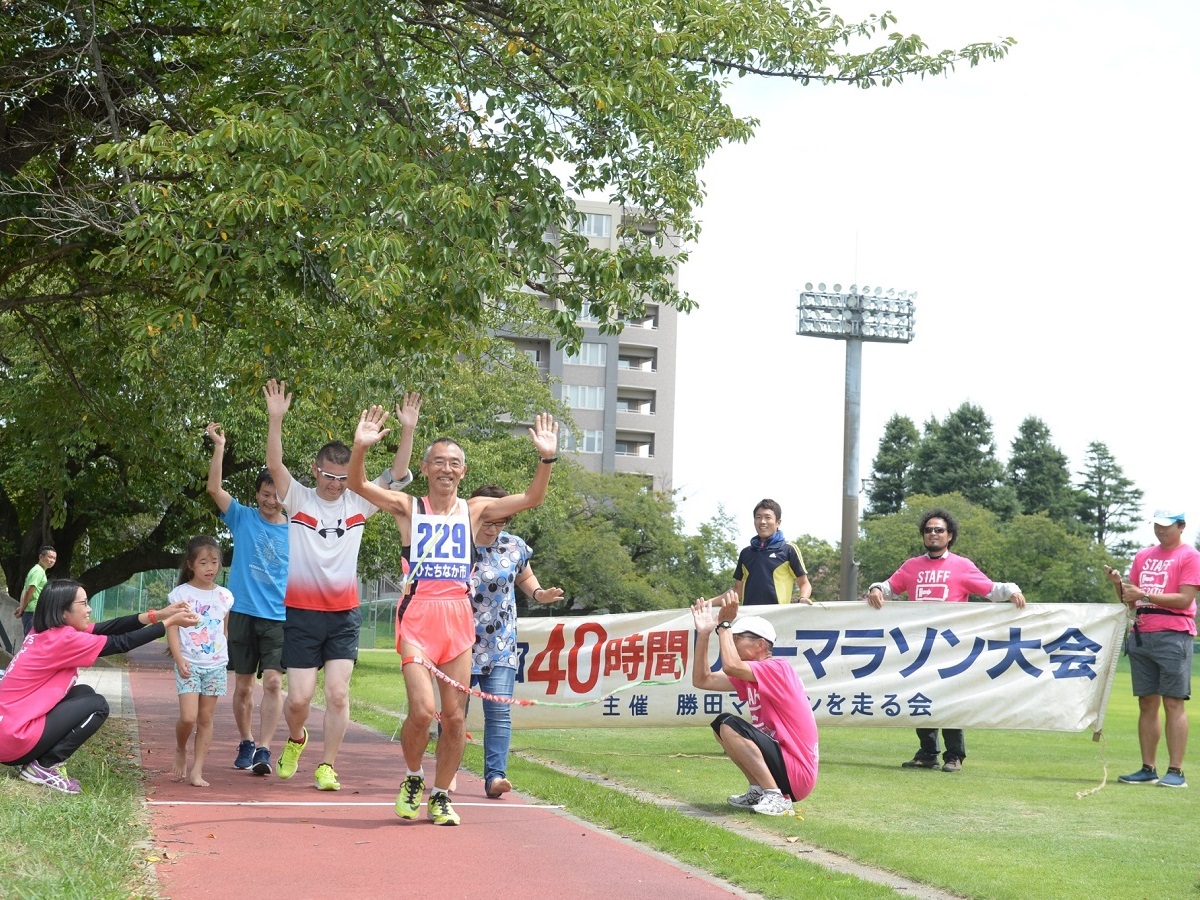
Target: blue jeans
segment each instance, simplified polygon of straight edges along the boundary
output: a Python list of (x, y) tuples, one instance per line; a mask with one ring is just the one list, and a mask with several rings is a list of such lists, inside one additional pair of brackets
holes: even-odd
[[(485, 791), (493, 780), (505, 777), (511, 739), (511, 704), (483, 700), (484, 724), (484, 773)], [(494, 667), (489, 674), (472, 675), (472, 684), (485, 693), (507, 698), (513, 697), (516, 669), (504, 667)]]

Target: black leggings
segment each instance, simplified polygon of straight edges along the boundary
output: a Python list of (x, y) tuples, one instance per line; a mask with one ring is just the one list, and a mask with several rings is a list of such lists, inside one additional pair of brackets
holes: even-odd
[(85, 742), (98, 731), (109, 715), (109, 705), (105, 698), (95, 692), (91, 686), (76, 684), (62, 700), (47, 713), (42, 736), (31, 751), (19, 759), (5, 762), (9, 765), (19, 766), (35, 761), (46, 767), (57, 766), (66, 760)]
[(776, 740), (740, 717), (727, 713), (720, 713), (710, 724), (715, 735), (720, 739), (721, 726), (729, 727), (738, 734), (754, 743), (762, 756), (778, 789), (785, 795), (792, 799), (792, 793), (785, 762), (780, 746)]

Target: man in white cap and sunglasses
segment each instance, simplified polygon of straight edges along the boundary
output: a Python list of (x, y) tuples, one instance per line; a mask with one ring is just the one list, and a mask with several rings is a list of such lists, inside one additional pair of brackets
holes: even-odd
[[(1127, 641), (1134, 696), (1139, 697), (1139, 741), (1143, 765), (1137, 772), (1118, 777), (1122, 783), (1187, 788), (1182, 768), (1189, 732), (1185, 703), (1190, 697), (1190, 677), (1196, 626), (1196, 597), (1200, 579), (1200, 552), (1181, 538), (1187, 522), (1184, 513), (1176, 508), (1156, 510), (1152, 520), (1158, 545), (1138, 551), (1131, 565), (1128, 583), (1116, 570), (1106, 567), (1106, 573), (1127, 606), (1137, 615)], [(1156, 773), (1156, 754), (1160, 736), (1165, 729), (1169, 769), (1161, 777)], [(1164, 711), (1165, 728), (1160, 723), (1160, 708)]]
[[(721, 713), (710, 723), (717, 741), (747, 779), (748, 791), (728, 798), (729, 805), (772, 816), (793, 815), (793, 803), (809, 796), (817, 780), (819, 755), (817, 727), (808, 697), (796, 671), (786, 659), (772, 656), (777, 634), (771, 623), (761, 616), (738, 616), (739, 601), (733, 590), (712, 600), (697, 600), (691, 609), (697, 633), (692, 682), (698, 690), (734, 694), (748, 705), (751, 722), (730, 713)], [(709, 665), (709, 641), (714, 631), (718, 634), (720, 670), (715, 672)]]

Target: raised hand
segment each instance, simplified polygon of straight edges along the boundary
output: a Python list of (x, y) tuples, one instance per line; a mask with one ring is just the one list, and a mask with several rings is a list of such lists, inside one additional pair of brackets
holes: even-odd
[(702, 635), (711, 634), (719, 621), (713, 611), (713, 600), (705, 599), (697, 599), (691, 608), (694, 625), (698, 634)]
[(530, 436), (541, 457), (547, 459), (552, 458), (557, 454), (559, 425), (554, 420), (553, 416), (547, 413), (536, 415), (534, 427), (529, 429)]
[(381, 405), (374, 405), (362, 411), (354, 436), (355, 445), (367, 447), (378, 444), (391, 430), (383, 427), (389, 414)]
[(221, 425), (218, 423), (209, 423), (206, 428), (206, 433), (212, 441), (216, 450), (223, 453), (226, 441)]
[(718, 622), (733, 622), (737, 617), (740, 606), (740, 602), (736, 590), (731, 589), (724, 594), (712, 601), (720, 604), (720, 609), (717, 615)]
[(404, 397), (402, 403), (397, 403), (395, 407), (395, 416), (402, 426), (409, 429), (414, 429), (417, 423), (422, 402), (421, 394), (415, 392), (409, 392)]
[(263, 392), (266, 399), (266, 403), (269, 416), (282, 418), (290, 407), (293, 395), (286, 392), (286, 381), (278, 382), (274, 379), (270, 379), (265, 386)]

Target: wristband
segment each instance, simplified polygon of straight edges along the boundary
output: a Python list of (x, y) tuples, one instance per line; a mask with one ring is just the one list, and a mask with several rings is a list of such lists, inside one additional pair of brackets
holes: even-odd
[(548, 464), (553, 464), (558, 461), (558, 455), (550, 458), (541, 458), (541, 463)]
[(539, 587), (534, 589), (532, 593), (531, 598), (536, 601), (539, 592), (543, 590), (543, 588)]
[(149, 609), (147, 613), (149, 620), (150, 625), (157, 624), (158, 621), (157, 616), (157, 612), (153, 609)]

